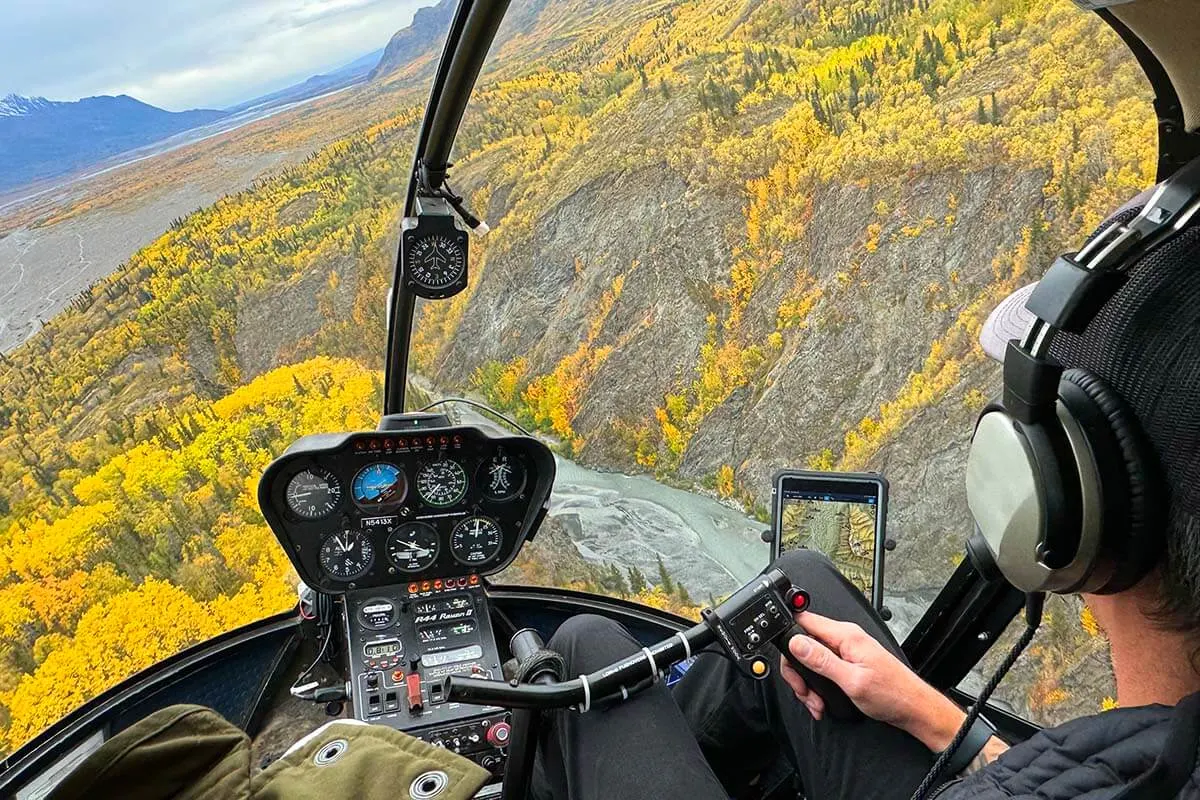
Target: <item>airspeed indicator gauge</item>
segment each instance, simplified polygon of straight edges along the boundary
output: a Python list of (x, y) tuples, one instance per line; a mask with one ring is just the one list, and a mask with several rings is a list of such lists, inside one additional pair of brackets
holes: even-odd
[(468, 478), (464, 469), (458, 462), (451, 460), (441, 460), (428, 463), (421, 467), (416, 476), (416, 485), (418, 493), (423, 501), (431, 506), (442, 508), (453, 506), (460, 502), (466, 494), (468, 486)]
[(416, 295), (426, 299), (444, 299), (457, 294), (467, 287), (468, 271), (468, 249), (467, 234), (457, 228), (452, 218), (435, 215), (423, 215), (406, 220), (403, 238), (403, 264), (406, 287)]

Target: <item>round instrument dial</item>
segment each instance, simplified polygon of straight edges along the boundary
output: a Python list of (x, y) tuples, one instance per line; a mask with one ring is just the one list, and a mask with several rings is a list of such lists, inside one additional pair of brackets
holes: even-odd
[(358, 472), (353, 481), (352, 490), (355, 503), (364, 508), (370, 510), (395, 506), (403, 502), (407, 494), (407, 480), (402, 470), (393, 464), (381, 462), (369, 465)]
[(440, 539), (436, 530), (430, 525), (419, 522), (411, 522), (399, 526), (390, 533), (386, 542), (386, 551), (388, 559), (397, 570), (408, 573), (414, 573), (426, 570), (436, 562), (440, 549)]
[(418, 494), (424, 502), (432, 506), (442, 508), (452, 506), (460, 502), (466, 494), (468, 486), (468, 478), (464, 469), (458, 462), (451, 460), (441, 460), (425, 464), (419, 469), (415, 481)]
[(499, 524), (493, 519), (482, 516), (472, 516), (461, 521), (452, 531), (450, 541), (450, 550), (453, 557), (460, 563), (467, 566), (479, 566), (491, 561), (500, 553), (503, 537)]
[(362, 626), (370, 630), (381, 630), (392, 626), (396, 621), (398, 614), (398, 610), (394, 602), (387, 598), (372, 598), (359, 607), (359, 620)]
[(444, 290), (461, 280), (466, 267), (466, 254), (460, 242), (451, 236), (440, 234), (425, 235), (412, 243), (408, 257), (409, 276), (415, 282), (429, 290)]
[(310, 520), (320, 519), (330, 514), (339, 506), (342, 496), (342, 486), (336, 477), (326, 469), (319, 467), (310, 467), (291, 478), (286, 487), (285, 496), (288, 508), (299, 517)]
[(370, 540), (366, 534), (356, 529), (347, 529), (328, 536), (322, 543), (319, 553), (320, 565), (330, 577), (344, 581), (350, 581), (363, 575), (370, 570), (374, 562), (374, 550)]
[(485, 499), (495, 502), (505, 502), (517, 496), (524, 490), (526, 482), (526, 471), (520, 459), (510, 456), (501, 450), (480, 465), (476, 477), (476, 483)]

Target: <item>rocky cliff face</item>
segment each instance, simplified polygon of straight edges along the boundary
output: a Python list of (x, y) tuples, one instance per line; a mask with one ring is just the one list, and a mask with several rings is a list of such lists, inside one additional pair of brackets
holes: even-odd
[(377, 79), (409, 64), (418, 57), (439, 49), (444, 39), (457, 4), (454, 0), (441, 0), (434, 5), (416, 10), (411, 25), (394, 34), (388, 43), (378, 63), (369, 75), (369, 79)]
[(709, 289), (728, 268), (727, 225), (739, 215), (739, 200), (734, 193), (689, 199), (685, 181), (665, 167), (597, 179), (539, 215), (530, 236), (488, 263), (456, 334), (438, 362), (439, 378), (459, 385), (467, 382), (478, 365), (490, 360), (506, 361), (525, 355), (532, 373), (548, 372), (584, 339), (600, 298), (618, 276), (625, 276), (622, 302), (615, 303), (595, 346), (621, 345), (596, 373), (577, 419), (578, 429), (597, 436), (596, 462), (603, 462), (602, 443), (613, 419), (630, 413), (653, 414), (653, 404), (689, 373), (706, 335), (706, 316), (713, 311)]
[[(675, 477), (699, 485), (725, 465), (734, 466), (739, 483), (758, 501), (766, 498), (772, 473), (784, 466), (803, 467), (812, 455), (840, 443), (845, 432), (897, 394), (967, 303), (995, 281), (993, 258), (1019, 245), (1023, 228), (1042, 208), (1043, 173), (998, 169), (965, 174), (946, 173), (870, 190), (853, 185), (826, 185), (816, 194), (806, 231), (753, 297), (746, 312), (749, 328), (764, 336), (776, 327), (775, 310), (802, 270), (825, 290), (801, 334), (787, 336), (774, 362), (759, 381), (735, 390), (702, 421), (683, 454)], [(733, 192), (697, 192), (666, 166), (595, 180), (539, 215), (529, 236), (504, 253), (489, 259), (456, 333), (436, 365), (439, 383), (465, 386), (481, 363), (525, 357), (530, 374), (546, 374), (585, 340), (602, 294), (623, 274), (625, 286), (592, 346), (613, 348), (590, 381), (572, 426), (586, 443), (580, 460), (601, 467), (635, 469), (616, 427), (653, 418), (665, 395), (690, 381), (714, 311), (713, 289), (726, 279), (733, 255), (731, 224), (741, 219), (741, 199)], [(989, 393), (998, 386), (997, 369), (979, 359), (970, 359), (945, 399), (919, 412), (861, 468), (880, 469), (892, 482), (891, 532), (901, 541), (893, 573), (899, 588), (929, 587), (944, 577), (966, 524), (960, 476), (975, 410), (962, 401), (969, 389)], [(881, 197), (896, 211), (884, 217), (872, 252), (864, 249), (863, 232), (875, 219)], [(913, 237), (901, 231), (914, 220), (937, 219), (937, 225)], [(947, 223), (949, 197), (955, 221)]]

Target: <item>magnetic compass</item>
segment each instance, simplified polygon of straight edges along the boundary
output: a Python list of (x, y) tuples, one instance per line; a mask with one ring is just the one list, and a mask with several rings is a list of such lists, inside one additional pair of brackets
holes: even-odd
[(434, 215), (424, 215), (406, 220), (403, 238), (403, 265), (407, 288), (419, 297), (430, 299), (444, 299), (459, 293), (467, 286), (468, 268), (468, 251), (467, 234), (455, 225), (452, 218)]

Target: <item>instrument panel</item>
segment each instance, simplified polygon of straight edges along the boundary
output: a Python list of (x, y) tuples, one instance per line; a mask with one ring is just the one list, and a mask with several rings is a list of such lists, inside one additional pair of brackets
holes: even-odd
[(262, 512), (306, 584), (328, 593), (497, 572), (507, 566), (545, 513), (555, 472), (553, 456), (545, 446), (533, 438), (498, 435), (477, 427), (440, 427), (421, 430), (317, 435), (301, 438), (267, 469), (258, 488)]

